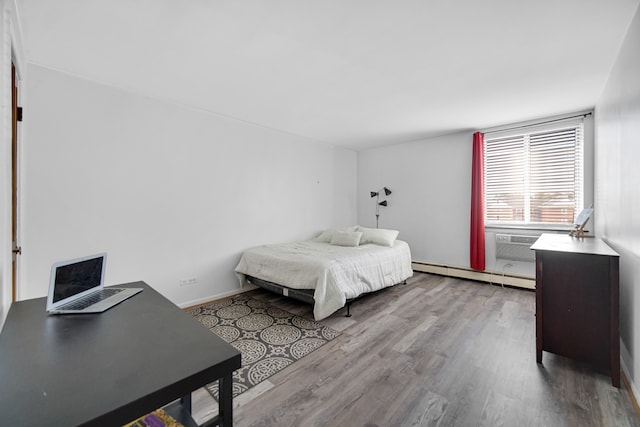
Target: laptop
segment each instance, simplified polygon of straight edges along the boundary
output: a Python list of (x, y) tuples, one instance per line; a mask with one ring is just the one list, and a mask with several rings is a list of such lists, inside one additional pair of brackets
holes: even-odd
[(140, 292), (143, 288), (103, 288), (106, 257), (106, 252), (65, 261), (56, 262), (52, 265), (46, 310), (50, 314), (71, 314), (100, 313), (114, 306)]

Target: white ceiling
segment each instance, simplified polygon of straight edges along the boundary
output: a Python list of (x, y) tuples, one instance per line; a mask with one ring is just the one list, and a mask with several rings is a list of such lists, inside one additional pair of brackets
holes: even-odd
[(315, 0), (17, 0), (28, 61), (109, 85), (281, 131), (357, 150), (469, 129), (476, 129), (591, 108), (599, 97), (640, 0)]

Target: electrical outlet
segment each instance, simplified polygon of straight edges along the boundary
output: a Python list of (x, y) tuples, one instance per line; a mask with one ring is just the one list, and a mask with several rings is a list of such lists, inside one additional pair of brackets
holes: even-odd
[(193, 285), (197, 283), (197, 278), (195, 277), (191, 277), (189, 278), (180, 279), (179, 282), (179, 286), (182, 286)]

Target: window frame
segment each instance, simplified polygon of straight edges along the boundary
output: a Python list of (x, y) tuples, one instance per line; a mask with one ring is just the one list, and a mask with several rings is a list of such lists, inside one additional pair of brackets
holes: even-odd
[[(484, 215), (485, 227), (489, 229), (515, 229), (538, 230), (571, 230), (576, 217), (584, 206), (588, 206), (593, 197), (592, 193), (593, 185), (593, 169), (589, 161), (592, 157), (593, 142), (592, 121), (585, 119), (592, 114), (590, 112), (577, 116), (531, 123), (505, 129), (499, 129), (485, 132), (484, 181)], [(571, 222), (532, 222), (530, 216), (531, 188), (530, 177), (531, 155), (529, 142), (532, 135), (537, 135), (548, 132), (560, 131), (569, 128), (578, 128), (579, 135), (577, 161), (580, 165), (579, 174), (576, 178), (578, 189), (578, 200), (574, 204), (573, 218)], [(526, 195), (524, 204), (525, 212), (525, 219), (521, 221), (497, 221), (488, 219), (487, 192), (487, 163), (486, 153), (487, 142), (491, 140), (522, 137), (526, 140), (523, 155), (529, 157), (524, 159), (525, 181), (522, 195)]]

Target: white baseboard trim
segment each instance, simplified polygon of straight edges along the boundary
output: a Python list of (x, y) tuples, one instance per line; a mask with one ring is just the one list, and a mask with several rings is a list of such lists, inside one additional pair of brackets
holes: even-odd
[(626, 379), (627, 383), (629, 387), (629, 392), (633, 395), (631, 396), (636, 402), (640, 402), (639, 398), (640, 394), (638, 389), (633, 379), (632, 371), (629, 369), (627, 361), (632, 361), (631, 356), (622, 340), (620, 340), (620, 353), (621, 358), (620, 362), (622, 371)]
[[(462, 267), (413, 261), (412, 266), (414, 271), (437, 274), (440, 275), (467, 279), (528, 289), (535, 289), (535, 278), (520, 275), (491, 271), (478, 271)], [(177, 305), (181, 308), (188, 308), (246, 292), (258, 288), (250, 284), (243, 288), (228, 291), (193, 300), (187, 301)]]
[(257, 288), (256, 286), (249, 284), (241, 289), (237, 289), (201, 298), (195, 300), (187, 301), (176, 305), (182, 309), (196, 306), (215, 301), (221, 299), (240, 294), (250, 291)]
[(422, 272), (467, 279), (488, 282), (488, 283), (504, 285), (528, 289), (535, 289), (535, 278), (527, 276), (508, 273), (485, 270), (486, 271), (478, 271), (463, 267), (444, 265), (413, 261), (412, 266), (414, 271)]

